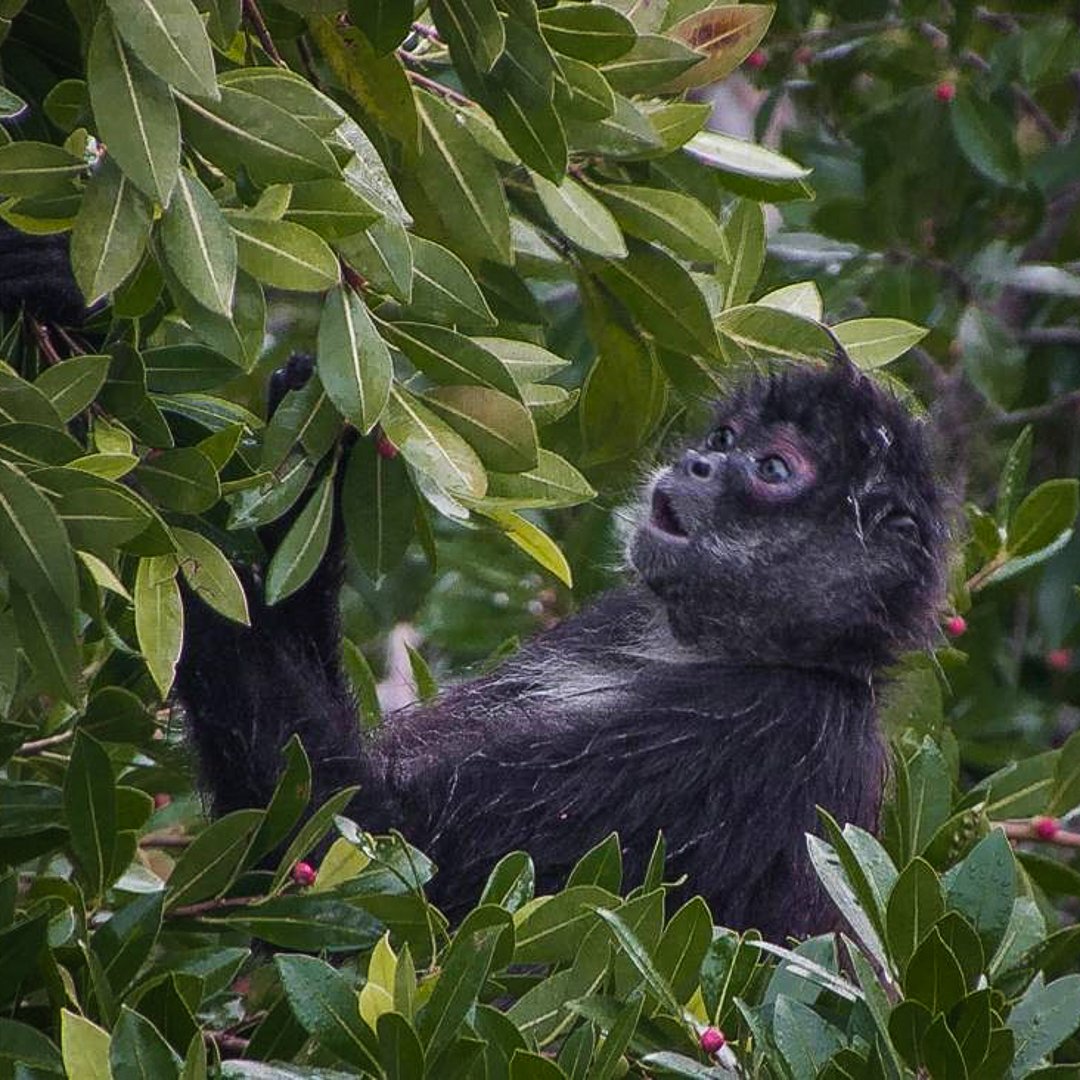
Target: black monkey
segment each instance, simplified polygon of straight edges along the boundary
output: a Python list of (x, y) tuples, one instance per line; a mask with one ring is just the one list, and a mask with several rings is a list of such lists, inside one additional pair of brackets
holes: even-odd
[(205, 782), (218, 813), (269, 801), (286, 739), (298, 732), (314, 765), (317, 800), (350, 783), (361, 785), (350, 812), (374, 832), (397, 827), (441, 866), (432, 895), (452, 916), (467, 910), (497, 857), (523, 847), (536, 859), (540, 889), (554, 889), (586, 848), (618, 828), (628, 877), (641, 876), (658, 828), (667, 836), (669, 873), (684, 874), (724, 926), (758, 928), (772, 940), (829, 928), (834, 921), (808, 861), (803, 833), (816, 829), (816, 805), (870, 830), (876, 827), (887, 757), (874, 712), (879, 671), (902, 650), (928, 642), (942, 589), (944, 518), (921, 427), (897, 400), (841, 358), (826, 369), (795, 368), (751, 377), (717, 408), (713, 429), (656, 476), (645, 494), (629, 552), (636, 580), (532, 641), (501, 669), (391, 717), (373, 737), (362, 736), (338, 660), (337, 594), (341, 576), (341, 538), (306, 588), (272, 609), (252, 595), (252, 628), (230, 625), (192, 596), (177, 688), (189, 714)]
[[(514, 848), (527, 848), (537, 861), (540, 889), (555, 888), (582, 852), (617, 827), (629, 878), (640, 877), (658, 828), (668, 838), (669, 870), (707, 898), (720, 924), (761, 929), (772, 940), (829, 928), (834, 921), (808, 862), (803, 834), (816, 826), (815, 805), (824, 805), (840, 820), (875, 828), (887, 760), (874, 709), (880, 672), (900, 651), (929, 641), (943, 586), (945, 524), (921, 426), (898, 401), (842, 358), (822, 370), (792, 367), (752, 377), (717, 407), (712, 430), (656, 476), (644, 496), (629, 553), (636, 580), (529, 643), (499, 670), (391, 718), (373, 737), (360, 735), (353, 700), (340, 668), (337, 600), (343, 564), (340, 514), (327, 557), (304, 589), (271, 608), (250, 581), (251, 629), (228, 623), (191, 594), (185, 596), (187, 627), (177, 686), (188, 712), (206, 786), (219, 813), (268, 802), (279, 770), (281, 747), (298, 732), (314, 765), (316, 802), (349, 783), (361, 784), (352, 815), (375, 832), (397, 827), (441, 865), (432, 895), (452, 916), (468, 909), (494, 859)], [(61, 238), (26, 242), (0, 227), (0, 309), (21, 307), (58, 322), (82, 314)], [(278, 379), (277, 394), (303, 380), (295, 364)]]

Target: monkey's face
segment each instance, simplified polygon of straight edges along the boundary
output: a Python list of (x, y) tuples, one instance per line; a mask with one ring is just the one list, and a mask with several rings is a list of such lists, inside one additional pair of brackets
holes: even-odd
[(714, 425), (656, 476), (645, 494), (641, 523), (629, 548), (632, 562), (647, 585), (665, 602), (673, 630), (683, 642), (745, 658), (879, 663), (900, 648), (926, 639), (940, 592), (944, 533), (939, 497), (929, 465), (921, 428), (897, 401), (850, 368), (795, 371), (768, 379), (755, 378), (717, 407)]

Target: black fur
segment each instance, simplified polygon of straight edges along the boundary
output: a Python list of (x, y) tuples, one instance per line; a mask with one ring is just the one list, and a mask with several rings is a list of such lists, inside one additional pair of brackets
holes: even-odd
[(78, 324), (85, 316), (84, 301), (71, 273), (68, 238), (65, 233), (36, 236), (24, 234), (5, 222), (0, 221), (0, 311), (14, 313), (23, 308), (32, 315), (63, 324)]
[[(336, 600), (341, 558), (332, 555), (305, 590), (273, 609), (255, 600), (250, 632), (226, 623), (192, 597), (178, 683), (217, 812), (267, 803), (287, 738), (298, 732), (315, 766), (317, 800), (349, 782), (362, 785), (350, 813), (372, 831), (399, 828), (440, 864), (433, 897), (453, 915), (468, 909), (497, 857), (523, 847), (536, 858), (541, 889), (555, 889), (580, 855), (614, 828), (620, 832), (628, 877), (640, 877), (658, 829), (668, 839), (668, 874), (685, 874), (723, 925), (758, 928), (774, 940), (827, 928), (833, 920), (806, 856), (804, 833), (817, 827), (815, 806), (824, 805), (840, 820), (875, 829), (887, 758), (875, 719), (875, 674), (902, 649), (928, 641), (940, 592), (944, 526), (920, 427), (899, 403), (843, 361), (830, 369), (752, 378), (719, 409), (718, 425), (737, 428), (737, 446), (727, 452), (692, 447), (655, 482), (630, 549), (638, 580), (528, 644), (498, 672), (453, 689), (433, 703), (392, 716), (375, 736), (360, 736), (353, 702), (338, 666)], [(807, 467), (780, 497), (757, 478), (758, 462), (778, 447)]]
[[(650, 485), (630, 549), (636, 580), (534, 640), (500, 670), (391, 718), (376, 734), (362, 737), (339, 661), (338, 594), (343, 567), (340, 514), (326, 559), (304, 589), (272, 609), (262, 602), (260, 583), (249, 573), (250, 631), (225, 621), (190, 593), (185, 595), (186, 633), (176, 687), (188, 713), (205, 783), (218, 813), (269, 801), (289, 736), (299, 734), (314, 765), (314, 802), (350, 783), (362, 786), (350, 813), (372, 831), (399, 828), (441, 865), (433, 896), (453, 915), (468, 909), (495, 859), (513, 848), (527, 848), (537, 861), (540, 889), (556, 888), (585, 849), (618, 828), (629, 878), (640, 877), (658, 829), (667, 836), (670, 874), (685, 874), (723, 925), (759, 928), (773, 940), (829, 928), (833, 920), (807, 860), (804, 833), (816, 827), (815, 805), (871, 830), (876, 824), (887, 759), (875, 717), (875, 690), (881, 669), (903, 650), (929, 641), (942, 588), (945, 525), (922, 430), (902, 405), (842, 359), (829, 368), (753, 377), (718, 408), (714, 434), (689, 449)], [(55, 322), (83, 314), (62, 239), (30, 239), (0, 225), (0, 310), (26, 309)], [(780, 455), (791, 469), (783, 484), (767, 483), (762, 462)], [(303, 380), (302, 365), (291, 365), (271, 389), (274, 399)]]

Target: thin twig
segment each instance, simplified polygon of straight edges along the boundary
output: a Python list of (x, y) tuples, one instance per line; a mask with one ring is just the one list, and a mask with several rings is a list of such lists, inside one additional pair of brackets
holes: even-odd
[(997, 413), (994, 417), (995, 424), (1004, 426), (1043, 422), (1071, 409), (1080, 408), (1080, 389), (1063, 395), (1043, 405)]
[(193, 838), (185, 835), (150, 834), (139, 839), (140, 848), (153, 848), (157, 849), (170, 848), (185, 848), (193, 844)]
[[(475, 102), (466, 96), (448, 87), (413, 70), (408, 70), (407, 75), (410, 80), (417, 85), (445, 98), (451, 102), (465, 106), (475, 106)], [(397, 54), (404, 59), (410, 55), (400, 50)]]
[(64, 732), (24, 743), (19, 747), (14, 756), (19, 757), (29, 757), (39, 755), (52, 748), (73, 739), (75, 732), (73, 728)]
[(59, 354), (52, 341), (47, 327), (36, 319), (30, 318), (29, 321), (32, 333), (45, 360), (51, 365), (60, 364), (63, 359)]
[(260, 44), (265, 52), (276, 65), (283, 67), (287, 67), (276, 46), (270, 34), (263, 15), (257, 4), (257, 0), (243, 0), (243, 9), (245, 16), (251, 25)]
[(258, 896), (246, 896), (214, 899), (180, 906), (173, 909), (166, 913), (169, 917), (176, 918), (198, 917), (219, 911), (253, 905), (267, 898)]
[(1063, 847), (1080, 849), (1080, 833), (1060, 828), (1051, 833), (1040, 834), (1037, 823), (1026, 820), (997, 822), (1011, 842), (1027, 842), (1049, 844)]
[(418, 35), (426, 39), (440, 44), (444, 44), (435, 27), (418, 22), (413, 22), (411, 29)]
[(1052, 143), (1057, 144), (1063, 141), (1063, 135), (1050, 117), (1022, 86), (1018, 83), (1012, 83), (1011, 90), (1020, 107), (1033, 121), (1046, 138)]
[(1053, 327), (1034, 327), (1021, 332), (1018, 336), (1018, 340), (1023, 344), (1032, 345), (1080, 345), (1080, 327), (1061, 326)]

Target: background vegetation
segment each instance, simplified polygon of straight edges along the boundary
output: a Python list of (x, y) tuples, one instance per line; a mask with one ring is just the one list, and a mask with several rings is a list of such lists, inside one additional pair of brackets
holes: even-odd
[[(5, 0), (0, 216), (29, 233), (71, 232), (72, 264), (94, 314), (82, 325), (8, 319), (0, 372), (0, 1075), (22, 1077), (337, 1076), (534, 1078), (643, 1076), (938, 1077), (1075, 1076), (1080, 1054), (1080, 880), (1076, 513), (1080, 424), (1080, 32), (1073, 3), (990, 4), (873, 0), (710, 6), (708, 1), (409, 0)], [(742, 361), (777, 354), (812, 362), (831, 350), (825, 322), (863, 366), (903, 383), (937, 423), (958, 508), (952, 596), (936, 654), (911, 658), (893, 681), (887, 716), (897, 761), (881, 839), (827, 820), (810, 851), (849, 932), (784, 949), (714, 926), (702, 900), (665, 911), (661, 840), (646, 882), (623, 882), (614, 838), (585, 856), (561, 894), (535, 898), (528, 855), (508, 853), (464, 924), (451, 929), (422, 893), (434, 867), (399, 837), (372, 837), (339, 815), (345, 798), (314, 809), (274, 870), (255, 870), (304, 815), (310, 768), (296, 744), (271, 807), (203, 820), (179, 721), (165, 706), (183, 636), (178, 576), (230, 618), (247, 618), (230, 560), (262, 557), (256, 531), (314, 492), (268, 562), (267, 591), (280, 599), (304, 583), (326, 546), (333, 475), (343, 475), (351, 567), (343, 601), (361, 724), (379, 723), (379, 700), (429, 694), (445, 672), (488, 661), (610, 580), (618, 561), (617, 508), (658, 446), (692, 423), (702, 400)], [(317, 378), (262, 422), (267, 375), (294, 349), (317, 356)], [(749, 142), (707, 130), (713, 84), (723, 122), (753, 124)], [(324, 834), (334, 841), (316, 874), (306, 860)], [(367, 435), (343, 453), (347, 425)]]

